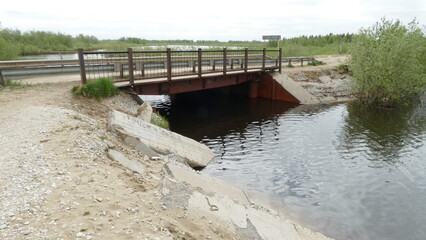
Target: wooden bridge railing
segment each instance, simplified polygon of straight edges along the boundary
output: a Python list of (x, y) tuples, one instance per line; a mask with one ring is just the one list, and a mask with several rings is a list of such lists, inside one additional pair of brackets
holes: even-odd
[(222, 50), (195, 50), (177, 51), (169, 49), (162, 51), (138, 51), (130, 48), (126, 51), (113, 51), (103, 52), (78, 50), (79, 62), (81, 79), (83, 83), (90, 79), (95, 79), (101, 77), (109, 77), (117, 81), (128, 81), (132, 86), (135, 80), (162, 78), (169, 82), (175, 77), (197, 77), (201, 78), (203, 74), (214, 73), (218, 73), (226, 75), (232, 72), (264, 71), (278, 69), (281, 73), (282, 50), (251, 50), (247, 49), (229, 50), (225, 48)]
[[(303, 62), (316, 61), (313, 57), (284, 58), (280, 55), (281, 51), (275, 50), (265, 50), (265, 64), (263, 64), (263, 50), (250, 50), (242, 49), (240, 50), (201, 50), (201, 65), (198, 51), (172, 51), (171, 49), (168, 57), (167, 51), (131, 51), (133, 66), (133, 76), (135, 80), (141, 79), (162, 78), (160, 77), (170, 78), (181, 76), (191, 76), (207, 73), (220, 73), (225, 75), (233, 72), (244, 71), (262, 70), (264, 65), (265, 70), (270, 69), (281, 69), (281, 63), (291, 65), (296, 62), (300, 63), (303, 67)], [(118, 81), (129, 81), (130, 77), (128, 51), (114, 52), (90, 52), (80, 51), (83, 55), (83, 63), (78, 59), (36, 60), (22, 60), (0, 61), (0, 85), (3, 79), (12, 79), (29, 78), (42, 75), (75, 74), (84, 71), (82, 76), (86, 76), (85, 80), (100, 77), (111, 77)], [(167, 64), (168, 60), (172, 64)], [(80, 66), (84, 66), (83, 70)]]

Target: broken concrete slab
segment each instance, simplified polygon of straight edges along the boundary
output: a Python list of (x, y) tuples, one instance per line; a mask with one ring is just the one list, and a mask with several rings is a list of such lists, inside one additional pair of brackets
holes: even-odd
[(165, 154), (174, 154), (183, 158), (190, 167), (205, 167), (211, 160), (214, 156), (213, 152), (205, 145), (194, 140), (146, 122), (140, 119), (128, 115), (114, 110), (110, 112), (108, 122), (108, 128), (112, 131), (119, 133), (124, 139), (129, 138), (133, 141), (139, 142), (147, 146), (157, 152)]
[(178, 206), (187, 209), (188, 218), (204, 218), (214, 222), (220, 222), (222, 226), (234, 232), (242, 239), (267, 239), (316, 240), (329, 239), (320, 233), (314, 232), (291, 220), (268, 206), (264, 204), (260, 205), (256, 202), (250, 201), (245, 193), (240, 189), (228, 185), (219, 180), (214, 179), (196, 172), (190, 169), (172, 164), (165, 164), (164, 169), (165, 173), (163, 181), (162, 200), (165, 205), (172, 208)]
[(323, 97), (318, 100), (322, 101), (320, 102), (325, 104), (332, 103), (333, 103), (337, 101), (337, 99), (335, 97), (331, 96), (326, 96), (328, 97)]
[(272, 76), (276, 82), (278, 82), (281, 86), (298, 100), (302, 104), (319, 104), (320, 102), (315, 96), (310, 93), (298, 83), (291, 79), (288, 74), (278, 73), (273, 73)]
[(121, 136), (122, 140), (128, 145), (132, 147), (136, 150), (146, 155), (150, 158), (158, 156), (158, 154), (144, 143), (137, 137), (133, 135), (129, 134), (118, 129), (116, 131), (119, 136)]
[(266, 240), (270, 239), (305, 240), (310, 239), (314, 240), (330, 239), (323, 235), (301, 226), (279, 215), (269, 212), (268, 209), (254, 207), (255, 205), (247, 207), (233, 201), (226, 196), (215, 195), (211, 196), (207, 196), (198, 192), (193, 192), (188, 201), (188, 213), (200, 214), (209, 218), (216, 219), (229, 229), (233, 229), (236, 233), (243, 234), (244, 239), (262, 239)]
[(244, 204), (250, 204), (250, 203), (243, 190), (240, 189), (227, 184), (221, 181), (201, 174), (194, 171), (190, 169), (187, 169), (170, 164), (165, 164), (164, 168), (169, 175), (178, 181), (185, 182), (194, 187), (199, 188), (208, 193), (211, 192), (217, 193), (221, 195), (227, 196), (231, 199), (240, 202)]
[(122, 165), (123, 166), (131, 170), (140, 174), (143, 174), (144, 172), (145, 167), (140, 162), (131, 160), (121, 153), (113, 149), (109, 149), (107, 152), (107, 157), (111, 159), (112, 160), (116, 161)]
[(138, 108), (137, 113), (137, 118), (138, 118), (146, 122), (151, 122), (152, 114), (153, 114), (153, 110), (151, 106), (148, 102), (145, 102)]
[(188, 201), (188, 212), (204, 212), (204, 214), (212, 215), (221, 220), (222, 224), (227, 225), (228, 228), (235, 225), (239, 228), (247, 228), (246, 213), (246, 207), (240, 204), (236, 204), (233, 200), (228, 197), (224, 196), (207, 196), (199, 192), (194, 192), (190, 197)]

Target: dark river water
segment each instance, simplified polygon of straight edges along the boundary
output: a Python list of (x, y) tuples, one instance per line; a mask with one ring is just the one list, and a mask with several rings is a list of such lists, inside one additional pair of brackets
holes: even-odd
[(274, 204), (311, 228), (333, 238), (340, 239), (426, 239), (426, 97), (412, 106), (396, 110), (377, 109), (373, 111), (360, 109), (354, 103), (325, 106), (299, 106), (263, 99), (252, 100), (245, 97), (221, 94), (215, 91), (205, 93), (180, 94), (175, 97), (161, 96), (141, 96), (157, 107), (168, 119), (172, 130), (208, 145), (216, 155), (214, 160), (203, 172), (250, 191), (254, 191), (271, 200)]

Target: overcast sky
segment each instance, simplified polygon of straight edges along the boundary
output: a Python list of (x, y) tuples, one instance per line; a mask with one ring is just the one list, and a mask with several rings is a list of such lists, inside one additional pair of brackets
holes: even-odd
[(210, 1), (194, 0), (176, 0), (172, 1), (158, 0), (144, 1), (118, 0), (106, 1), (74, 0), (70, 1), (46, 0), (5, 1), (0, 4), (0, 20), (2, 27), (15, 28), (23, 31), (32, 30), (41, 30), (59, 32), (74, 35), (81, 33), (95, 36), (101, 39), (114, 39), (124, 36), (151, 39), (236, 40), (261, 40), (261, 35), (276, 34), (288, 37), (334, 33), (356, 33), (360, 27), (369, 27), (383, 17), (390, 19), (401, 19), (405, 24), (416, 18), (422, 26), (426, 24), (426, 0), (268, 0), (214, 0)]

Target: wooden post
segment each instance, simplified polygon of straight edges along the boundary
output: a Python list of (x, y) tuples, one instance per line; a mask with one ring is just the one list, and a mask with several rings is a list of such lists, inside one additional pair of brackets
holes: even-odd
[(301, 59), (301, 67), (303, 67), (303, 56)]
[(128, 64), (129, 78), (129, 82), (132, 87), (134, 84), (134, 75), (133, 58), (133, 53), (132, 48), (128, 48)]
[(262, 71), (265, 71), (266, 59), (266, 48), (263, 48), (263, 54), (262, 59), (263, 57), (262, 62)]
[(144, 67), (145, 63), (143, 61), (141, 64), (141, 77), (145, 77), (145, 65)]
[(227, 62), (227, 55), (226, 48), (223, 48), (223, 74), (226, 75), (227, 69), (226, 70), (227, 66), (226, 68)]
[(282, 68), (281, 70), (282, 66), (282, 48), (279, 48), (279, 55), (278, 59), (279, 63), (278, 61), (279, 73), (283, 72), (282, 71)]
[(214, 59), (212, 60), (213, 62), (212, 70), (215, 71), (216, 67), (216, 60)]
[(245, 48), (244, 59), (244, 72), (247, 73), (248, 69), (248, 48)]
[(83, 49), (78, 49), (78, 54), (80, 70), (81, 83), (83, 84), (86, 83), (87, 80), (86, 75), (85, 65), (84, 58)]
[(172, 74), (172, 68), (171, 53), (171, 49), (169, 48), (167, 48), (167, 79), (169, 82), (170, 83), (172, 79), (171, 80)]
[(198, 77), (201, 78), (202, 76), (202, 52), (201, 48), (198, 48)]

